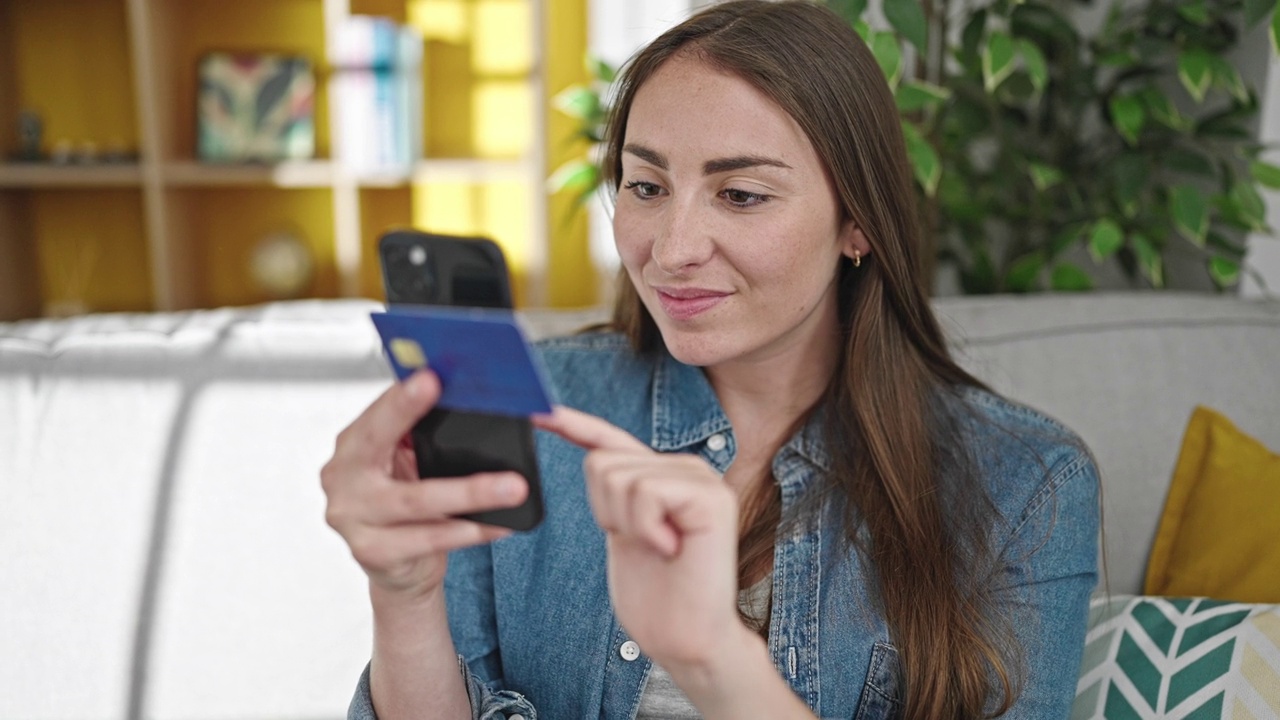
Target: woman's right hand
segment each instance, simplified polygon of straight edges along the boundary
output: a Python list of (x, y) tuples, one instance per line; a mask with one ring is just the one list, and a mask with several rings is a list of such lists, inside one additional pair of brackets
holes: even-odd
[(419, 483), (414, 452), (408, 436), (411, 429), (437, 402), (441, 389), (435, 373), (422, 371), (388, 389), (338, 436), (334, 453), (321, 472), (321, 483), (327, 498), (326, 520), (343, 538), (376, 589), (393, 594), (417, 597), (433, 593), (441, 587), (449, 550), (489, 542), (512, 533), (508, 530), (459, 519), (455, 515), (520, 505), (528, 492), (527, 483), (517, 472), (483, 473), (461, 478), (435, 479)]

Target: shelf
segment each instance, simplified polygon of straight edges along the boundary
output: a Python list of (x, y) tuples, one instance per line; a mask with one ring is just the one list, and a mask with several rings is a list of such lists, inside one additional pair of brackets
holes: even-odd
[(289, 161), (273, 164), (212, 164), (189, 161), (167, 163), (164, 169), (164, 177), (167, 184), (183, 187), (245, 187), (260, 186), (290, 188), (320, 188), (332, 186), (335, 178), (335, 165), (327, 160), (306, 161)]
[(106, 187), (140, 187), (142, 178), (140, 166), (135, 163), (90, 166), (84, 165), (60, 165), (33, 163), (0, 163), (0, 188), (31, 189), (41, 188)]

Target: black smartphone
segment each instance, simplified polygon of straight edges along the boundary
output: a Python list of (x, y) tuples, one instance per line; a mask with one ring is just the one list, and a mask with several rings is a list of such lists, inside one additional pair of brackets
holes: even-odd
[[(533, 529), (541, 522), (544, 512), (532, 424), (527, 419), (436, 408), (429, 412), (414, 428), (411, 434), (420, 478), (459, 477), (479, 472), (514, 471), (527, 478), (529, 495), (521, 506), (466, 515), (468, 519), (521, 531)], [(385, 233), (378, 242), (387, 305), (435, 305), (498, 308), (512, 308), (510, 281), (505, 259), (499, 245), (488, 239), (440, 235), (411, 230), (398, 230)]]

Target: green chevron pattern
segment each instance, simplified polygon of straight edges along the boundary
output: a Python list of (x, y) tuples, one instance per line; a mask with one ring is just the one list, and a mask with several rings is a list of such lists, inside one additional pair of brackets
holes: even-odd
[(1094, 599), (1090, 609), (1090, 622), (1071, 720), (1213, 720), (1224, 718), (1247, 720), (1280, 720), (1280, 605), (1252, 605), (1197, 598), (1117, 597)]

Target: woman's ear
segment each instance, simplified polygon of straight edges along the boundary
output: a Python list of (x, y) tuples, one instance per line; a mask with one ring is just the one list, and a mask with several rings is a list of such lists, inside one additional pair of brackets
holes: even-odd
[(864, 258), (871, 254), (870, 244), (862, 230), (851, 220), (846, 220), (840, 234), (841, 253), (848, 258), (860, 257)]

